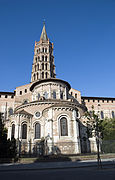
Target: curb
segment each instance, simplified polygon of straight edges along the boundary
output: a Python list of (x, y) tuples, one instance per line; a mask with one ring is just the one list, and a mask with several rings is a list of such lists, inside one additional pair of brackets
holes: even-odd
[[(6, 172), (21, 171), (29, 171), (29, 170), (33, 171), (37, 171), (50, 170), (66, 169), (70, 169), (83, 168), (87, 168), (94, 167), (92, 168), (97, 167), (98, 169), (97, 164), (96, 162), (95, 164), (90, 165), (92, 164), (86, 164), (88, 165), (84, 164), (83, 164), (76, 166), (78, 165), (74, 166), (69, 166), (57, 167), (59, 166), (55, 167), (42, 167), (44, 168), (40, 167), (42, 168), (28, 167), (29, 168), (25, 167), (26, 168), (22, 167), (18, 167), (16, 168), (17, 167), (12, 168), (14, 167), (8, 168), (6, 168), (0, 169), (0, 172)], [(115, 168), (115, 164), (112, 162), (105, 163), (107, 162), (102, 162), (102, 168), (98, 168), (101, 169), (103, 169), (103, 167), (112, 166), (112, 168)]]

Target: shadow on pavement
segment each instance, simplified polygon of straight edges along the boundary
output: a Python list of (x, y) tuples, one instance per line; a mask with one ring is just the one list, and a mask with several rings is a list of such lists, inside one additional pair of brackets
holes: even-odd
[[(68, 161), (72, 161), (72, 160), (69, 156), (57, 155), (59, 156), (55, 155), (49, 155), (51, 156), (47, 155), (49, 156), (41, 156), (40, 158), (40, 156), (33, 162), (61, 162)], [(76, 161), (81, 161), (80, 158), (77, 158)]]

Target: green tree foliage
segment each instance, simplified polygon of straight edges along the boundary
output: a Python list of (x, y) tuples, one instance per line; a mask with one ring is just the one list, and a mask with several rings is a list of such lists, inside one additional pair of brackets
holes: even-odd
[(105, 119), (102, 121), (101, 120), (102, 132), (102, 136), (103, 140), (115, 140), (115, 118), (112, 118), (110, 119), (107, 118)]
[(13, 137), (10, 141), (9, 138), (7, 141), (7, 130), (4, 126), (4, 123), (2, 122), (1, 113), (0, 114), (0, 158), (15, 158), (16, 156), (16, 141)]
[[(92, 106), (92, 110), (91, 112), (87, 112), (86, 114), (87, 120), (85, 123), (87, 128), (87, 133), (88, 137), (90, 137), (95, 136), (96, 138), (97, 144), (98, 156), (100, 152), (99, 151), (99, 146), (101, 146), (100, 149), (101, 147), (101, 152), (106, 153), (115, 153), (115, 118), (109, 118), (111, 119), (106, 118), (102, 120), (99, 117), (97, 113), (96, 115), (94, 109)], [(101, 143), (98, 142), (101, 140)]]
[(103, 120), (101, 124), (102, 126), (102, 140), (103, 138), (101, 148), (103, 153), (115, 153), (115, 118), (111, 119), (113, 118), (109, 119), (107, 118)]
[(88, 137), (92, 137), (93, 136), (98, 137), (96, 136), (100, 137), (102, 130), (102, 123), (98, 115), (99, 114), (95, 114), (94, 108), (92, 105), (92, 111), (88, 112), (87, 111), (85, 115), (87, 119), (85, 122), (87, 129), (87, 133)]

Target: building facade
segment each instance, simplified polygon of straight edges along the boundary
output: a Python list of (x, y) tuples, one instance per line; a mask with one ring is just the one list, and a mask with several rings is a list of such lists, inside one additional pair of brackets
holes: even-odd
[(57, 153), (65, 154), (79, 154), (83, 152), (91, 152), (96, 151), (96, 145), (94, 137), (90, 138), (87, 137), (86, 128), (84, 123), (86, 110), (91, 111), (93, 104), (95, 112), (99, 114), (100, 118), (102, 119), (106, 117), (113, 118), (115, 117), (115, 98), (91, 97), (86, 97), (81, 95), (80, 91), (73, 89), (68, 82), (56, 78), (53, 51), (53, 43), (50, 42), (46, 32), (45, 26), (44, 24), (41, 35), (40, 41), (35, 43), (33, 62), (32, 66), (31, 83), (21, 86), (17, 87), (13, 92), (0, 92), (0, 112), (1, 112), (6, 126), (8, 130), (8, 139), (14, 137), (18, 142), (20, 152), (28, 153), (28, 152), (40, 154), (41, 152), (41, 142), (45, 141), (45, 154), (59, 154)]

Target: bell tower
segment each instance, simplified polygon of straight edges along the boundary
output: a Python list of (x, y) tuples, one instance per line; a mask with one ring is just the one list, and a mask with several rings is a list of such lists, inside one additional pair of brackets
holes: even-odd
[(43, 79), (54, 78), (56, 77), (55, 70), (54, 60), (53, 51), (53, 43), (50, 42), (46, 32), (45, 23), (44, 23), (40, 39), (40, 41), (38, 42), (35, 41), (34, 54), (33, 62), (32, 67), (31, 82), (37, 81)]

